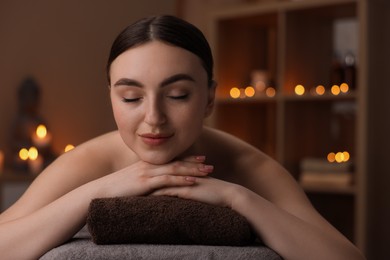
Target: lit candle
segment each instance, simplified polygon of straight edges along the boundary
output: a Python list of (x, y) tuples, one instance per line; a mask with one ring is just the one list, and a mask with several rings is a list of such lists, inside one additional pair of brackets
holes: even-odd
[(337, 85), (333, 85), (331, 88), (331, 93), (336, 96), (340, 94), (340, 87)]
[(51, 136), (50, 133), (47, 132), (47, 128), (43, 125), (39, 125), (36, 130), (32, 137), (33, 141), (34, 144), (38, 147), (46, 147), (50, 144), (51, 140)]
[(230, 92), (230, 96), (235, 99), (239, 98), (240, 96), (240, 89), (239, 89), (235, 87), (233, 88), (231, 88)]
[(315, 93), (318, 95), (322, 95), (325, 94), (325, 87), (322, 85), (318, 85), (315, 89)]
[(247, 97), (253, 97), (255, 94), (255, 89), (251, 86), (249, 86), (245, 88), (244, 92)]
[(38, 151), (35, 147), (31, 147), (28, 151), (28, 160), (29, 158), (28, 164), (30, 172), (34, 174), (38, 174), (41, 172), (43, 164), (43, 160), (42, 156), (39, 155)]
[(42, 156), (39, 156), (35, 159), (30, 159), (28, 162), (28, 164), (30, 172), (36, 175), (40, 173), (42, 170), (43, 163), (43, 159)]
[(339, 163), (343, 162), (344, 160), (344, 154), (341, 152), (337, 152), (335, 158), (336, 162)]
[(269, 97), (274, 97), (276, 94), (276, 90), (272, 87), (268, 87), (266, 90), (266, 96)]
[(331, 163), (335, 162), (335, 156), (336, 156), (334, 152), (330, 152), (327, 156), (327, 160)]
[(336, 152), (330, 152), (327, 156), (327, 160), (331, 163), (338, 162), (336, 163), (348, 162), (350, 160), (350, 156), (349, 152), (345, 151), (344, 152), (340, 152), (334, 153)]
[(347, 93), (349, 90), (349, 85), (346, 83), (342, 83), (340, 86), (340, 91), (344, 93)]
[(303, 85), (296, 85), (295, 90), (294, 88), (295, 94), (300, 96), (304, 94), (305, 93), (305, 89)]
[(22, 148), (19, 152), (19, 158), (23, 161), (25, 161), (29, 159), (29, 153), (27, 149), (26, 148)]
[(349, 152), (345, 151), (343, 152), (344, 158), (344, 162), (345, 162), (349, 161), (350, 157), (350, 156)]
[(0, 173), (3, 171), (4, 167), (4, 152), (0, 150)]

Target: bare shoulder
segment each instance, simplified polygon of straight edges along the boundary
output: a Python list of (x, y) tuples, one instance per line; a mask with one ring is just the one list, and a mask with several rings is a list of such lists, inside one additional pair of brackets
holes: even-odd
[(94, 165), (98, 165), (99, 167), (108, 168), (113, 171), (122, 165), (126, 164), (134, 160), (135, 156), (133, 152), (126, 146), (121, 137), (118, 131), (113, 131), (92, 139), (82, 144), (71, 151), (73, 152), (65, 155), (68, 155), (75, 160), (92, 161)]
[(78, 146), (73, 150), (61, 155), (38, 176), (19, 200), (8, 210), (1, 217), (9, 219), (27, 214), (49, 203), (62, 196), (68, 192), (88, 182), (113, 172), (118, 165), (123, 164), (127, 161), (131, 160), (131, 152), (122, 141), (119, 134), (115, 131), (103, 135), (92, 139)]
[(63, 175), (67, 179), (66, 183), (74, 181), (74, 187), (84, 183), (111, 173), (117, 169), (119, 165), (123, 165), (131, 159), (133, 154), (129, 148), (123, 143), (122, 139), (117, 131), (114, 131), (94, 138), (78, 146), (71, 151), (62, 155), (54, 162), (39, 176), (38, 181), (43, 178), (47, 178), (52, 175), (59, 176)]
[(232, 135), (215, 129), (205, 128), (204, 133), (204, 139), (207, 144), (207, 150), (216, 169), (216, 176), (221, 179), (231, 181), (244, 186), (257, 193), (268, 200), (283, 207), (291, 207), (288, 205), (294, 205), (299, 204), (305, 207), (309, 207), (308, 201), (302, 190), (290, 173), (278, 162), (260, 150)]
[(202, 139), (202, 143), (204, 144), (204, 148), (209, 154), (218, 163), (220, 159), (224, 163), (231, 163), (236, 165), (242, 169), (242, 167), (246, 167), (243, 163), (252, 163), (252, 166), (263, 166), (265, 163), (273, 161), (270, 157), (260, 150), (251, 145), (244, 141), (228, 133), (213, 128), (205, 127), (203, 132)]
[(210, 161), (214, 165), (219, 178), (225, 179), (231, 181), (236, 182), (245, 186), (248, 186), (247, 182), (251, 182), (246, 180), (253, 174), (255, 174), (257, 178), (262, 178), (265, 174), (264, 169), (270, 167), (271, 165), (276, 167), (279, 169), (276, 162), (263, 152), (242, 140), (228, 133), (215, 129), (209, 128), (205, 128), (202, 137), (203, 148), (206, 152), (207, 157)]

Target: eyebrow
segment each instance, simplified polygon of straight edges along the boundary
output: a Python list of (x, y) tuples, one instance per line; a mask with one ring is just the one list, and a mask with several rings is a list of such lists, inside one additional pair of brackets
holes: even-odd
[[(181, 73), (180, 74), (176, 74), (169, 77), (163, 80), (159, 85), (160, 87), (164, 87), (168, 85), (172, 84), (179, 81), (185, 81), (196, 82), (194, 78), (187, 74)], [(129, 86), (142, 88), (144, 85), (140, 82), (136, 80), (128, 78), (122, 78), (115, 82), (114, 87), (119, 86)]]

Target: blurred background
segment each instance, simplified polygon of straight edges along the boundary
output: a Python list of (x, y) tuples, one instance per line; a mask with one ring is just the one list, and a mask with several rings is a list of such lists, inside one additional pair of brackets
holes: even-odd
[(229, 132), (251, 143), (282, 163), (304, 188), (315, 207), (334, 225), (366, 253), (368, 259), (385, 259), (387, 254), (390, 212), (390, 173), (389, 158), (390, 108), (388, 101), (390, 94), (388, 83), (390, 50), (390, 2), (385, 0), (151, 0), (144, 1), (126, 0), (50, 1), (0, 0), (0, 211), (13, 203), (46, 165), (68, 149), (96, 136), (116, 129), (111, 110), (105, 72), (105, 66), (111, 44), (118, 33), (129, 24), (142, 17), (159, 14), (170, 14), (179, 16), (198, 26), (210, 41), (214, 52), (216, 77), (219, 83), (216, 110), (214, 114), (206, 123)]

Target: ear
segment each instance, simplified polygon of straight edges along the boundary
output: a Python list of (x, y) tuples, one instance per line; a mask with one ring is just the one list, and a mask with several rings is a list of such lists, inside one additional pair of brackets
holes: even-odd
[(215, 96), (217, 84), (217, 82), (213, 81), (212, 82), (210, 87), (209, 85), (208, 92), (208, 98), (207, 105), (205, 111), (205, 117), (206, 117), (210, 116), (213, 111), (215, 103)]

